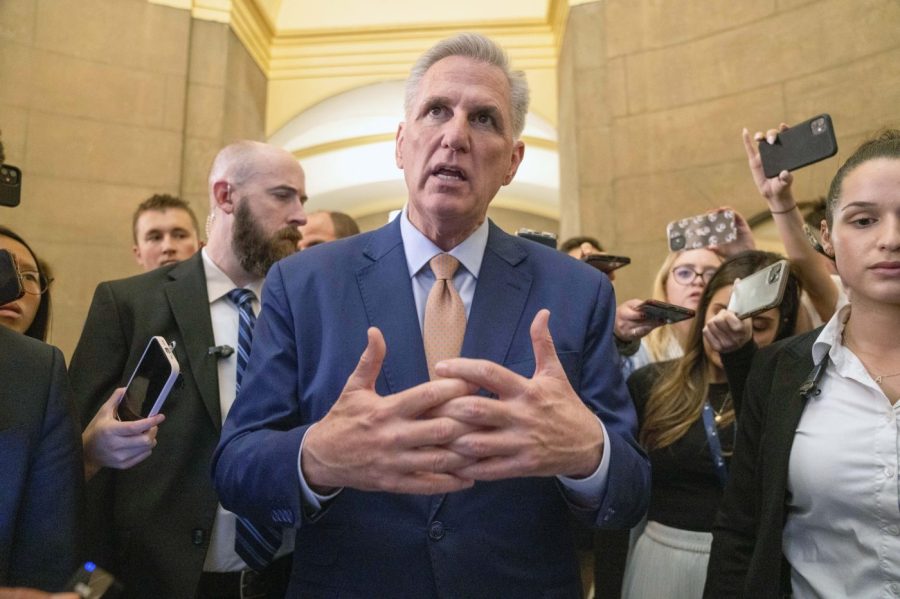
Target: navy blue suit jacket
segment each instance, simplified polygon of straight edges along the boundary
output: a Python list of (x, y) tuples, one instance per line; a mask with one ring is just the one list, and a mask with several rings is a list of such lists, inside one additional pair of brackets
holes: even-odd
[(241, 394), (229, 414), (212, 466), (223, 506), (258, 522), (298, 528), (290, 596), (446, 596), (450, 597), (515, 596), (577, 597), (582, 593), (568, 517), (569, 512), (600, 527), (629, 527), (645, 513), (649, 487), (649, 465), (634, 438), (636, 418), (618, 367), (612, 333), (615, 305), (611, 285), (603, 274), (559, 252), (491, 228), (461, 351), (462, 356), (489, 359), (530, 378), (535, 367), (528, 327), (541, 308), (551, 309), (550, 327), (559, 357), (575, 390), (607, 428), (606, 448), (611, 452), (609, 483), (598, 509), (586, 511), (568, 502), (554, 476), (477, 483), (473, 488), (448, 495), (420, 496), (343, 490), (323, 512), (310, 518), (301, 507), (297, 453), (307, 428), (329, 412), (367, 344), (366, 329), (375, 325), (384, 335), (388, 352), (375, 389), (382, 395), (396, 393), (428, 380), (425, 355), (397, 218), (381, 229), (304, 251), (273, 266), (266, 281), (262, 309)]

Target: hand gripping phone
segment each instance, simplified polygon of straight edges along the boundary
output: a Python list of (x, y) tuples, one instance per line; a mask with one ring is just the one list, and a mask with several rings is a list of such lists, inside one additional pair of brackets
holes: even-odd
[(838, 149), (831, 117), (827, 114), (822, 114), (778, 133), (774, 144), (770, 144), (764, 139), (759, 142), (759, 151), (764, 173), (767, 178), (777, 177), (782, 170), (792, 171), (825, 159), (836, 154)]
[(695, 311), (688, 308), (652, 299), (648, 299), (638, 306), (637, 310), (643, 313), (647, 319), (665, 322), (669, 324), (689, 319), (695, 316)]
[(180, 369), (171, 347), (162, 336), (154, 336), (150, 340), (140, 360), (127, 385), (124, 395), (117, 408), (118, 419), (124, 421), (138, 420), (158, 414), (178, 377)]
[(739, 281), (734, 285), (727, 309), (733, 312), (741, 319), (752, 317), (775, 307), (781, 303), (789, 275), (789, 263), (785, 260), (781, 260), (756, 272), (746, 278)]
[(631, 260), (629, 257), (595, 253), (589, 254), (583, 258), (586, 263), (607, 274), (615, 270), (630, 264)]
[(719, 210), (669, 222), (667, 226), (667, 234), (669, 249), (675, 251), (696, 249), (727, 244), (737, 239), (737, 232), (735, 224), (734, 210)]

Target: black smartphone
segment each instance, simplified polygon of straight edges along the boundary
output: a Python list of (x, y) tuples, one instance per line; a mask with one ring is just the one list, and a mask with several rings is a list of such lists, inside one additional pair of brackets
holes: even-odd
[(689, 319), (695, 316), (695, 311), (688, 308), (652, 299), (648, 299), (636, 308), (645, 315), (649, 319), (665, 322), (669, 324)]
[(24, 295), (25, 291), (22, 285), (17, 262), (15, 256), (7, 250), (0, 250), (0, 306), (20, 298)]
[(522, 228), (517, 231), (517, 236), (545, 245), (554, 249), (557, 247), (557, 238), (555, 234), (547, 232), (541, 232), (525, 228)]
[(154, 336), (150, 340), (140, 360), (127, 385), (124, 395), (117, 408), (118, 420), (129, 421), (143, 419), (158, 413), (169, 394), (177, 379), (180, 369), (171, 347), (162, 336)]
[(124, 588), (110, 573), (91, 562), (85, 562), (73, 576), (66, 587), (66, 591), (73, 592), (83, 599), (117, 599), (122, 596)]
[(827, 114), (822, 114), (778, 133), (774, 144), (770, 144), (764, 139), (759, 142), (759, 150), (765, 176), (768, 178), (777, 177), (782, 170), (792, 171), (836, 155), (838, 149), (831, 117)]
[(629, 257), (606, 254), (596, 254), (589, 254), (583, 258), (586, 263), (607, 274), (615, 270), (630, 264), (631, 261)]
[(14, 207), (20, 203), (21, 181), (21, 171), (17, 167), (3, 163), (0, 167), (0, 205)]

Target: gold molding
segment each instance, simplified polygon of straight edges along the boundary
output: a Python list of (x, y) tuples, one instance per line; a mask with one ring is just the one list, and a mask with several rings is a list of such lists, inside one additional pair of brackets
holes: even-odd
[[(380, 133), (361, 136), (351, 137), (297, 149), (292, 151), (293, 157), (300, 160), (330, 152), (377, 143), (390, 142), (395, 141), (396, 133)], [(556, 141), (530, 136), (523, 136), (522, 140), (527, 147), (535, 147), (558, 152), (558, 145)]]

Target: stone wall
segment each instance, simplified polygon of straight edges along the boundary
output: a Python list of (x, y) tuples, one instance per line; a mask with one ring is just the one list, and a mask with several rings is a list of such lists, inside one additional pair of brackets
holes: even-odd
[(686, 0), (665, 3), (651, 0), (604, 0), (571, 7), (558, 68), (561, 181), (561, 232), (563, 237), (580, 232), (597, 234), (611, 252), (632, 256), (633, 264), (616, 275), (617, 293), (621, 299), (648, 295), (652, 277), (665, 254), (665, 225), (669, 220), (729, 204), (748, 216), (765, 208), (749, 177), (740, 135), (743, 126), (753, 131), (776, 126), (779, 122), (795, 123), (825, 111), (833, 117), (840, 149), (838, 156), (796, 173), (795, 192), (800, 200), (824, 194), (835, 170), (861, 140), (882, 126), (900, 126), (900, 4), (895, 0), (768, 0), (748, 3), (725, 0)]
[(227, 25), (191, 19), (189, 11), (149, 4), (144, 0), (3, 0), (0, 5), (0, 120), (8, 162), (23, 169), (22, 204), (16, 208), (0, 208), (0, 222), (18, 231), (54, 270), (52, 341), (71, 356), (97, 282), (139, 273), (132, 257), (131, 217), (136, 204), (155, 192), (176, 193), (191, 203), (202, 223), (207, 213), (206, 176), (212, 157), (223, 144), (237, 138), (264, 138), (266, 79)]

